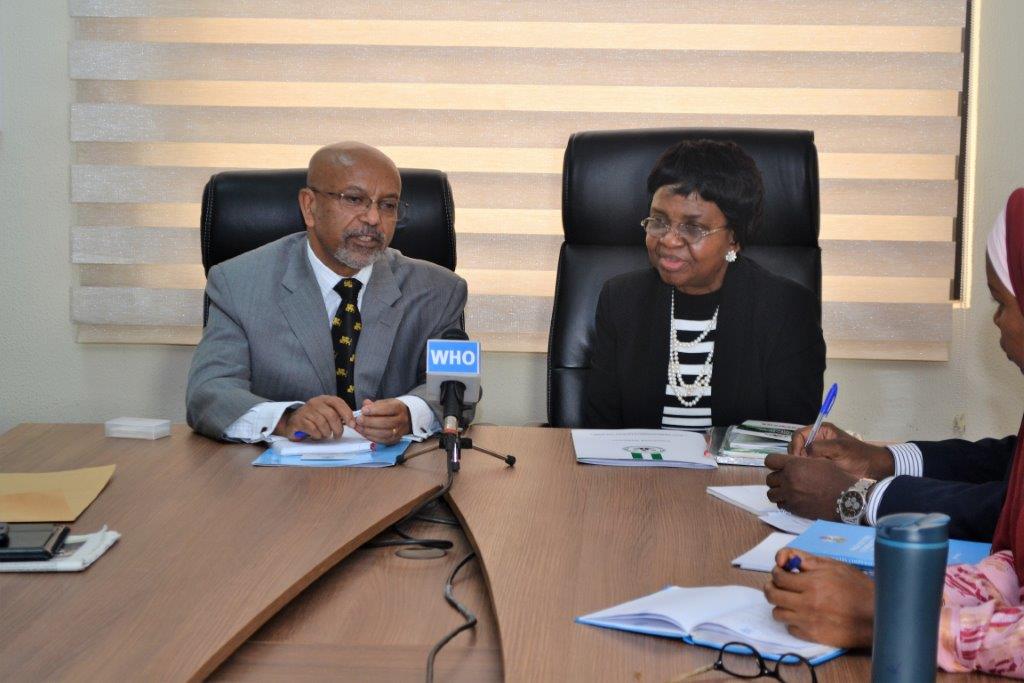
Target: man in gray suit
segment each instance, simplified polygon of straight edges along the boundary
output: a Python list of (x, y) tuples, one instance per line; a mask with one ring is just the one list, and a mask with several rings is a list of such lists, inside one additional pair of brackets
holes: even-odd
[(425, 383), (425, 341), (460, 325), (467, 294), (466, 281), (440, 266), (407, 257), (388, 247), (401, 212), (401, 179), (395, 164), (379, 150), (350, 141), (320, 148), (310, 160), (306, 186), (297, 196), (307, 230), (276, 241), (211, 268), (206, 289), (210, 304), (208, 322), (194, 356), (187, 388), (187, 417), (190, 427), (209, 437), (254, 442), (272, 433), (296, 439), (299, 431), (314, 440), (340, 435), (345, 424), (377, 443), (394, 443), (406, 434), (424, 435), (437, 427), (440, 407), (427, 398)]

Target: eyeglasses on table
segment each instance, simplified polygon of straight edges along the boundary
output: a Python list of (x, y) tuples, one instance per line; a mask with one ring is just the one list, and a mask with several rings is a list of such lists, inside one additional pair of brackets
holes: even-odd
[(670, 683), (675, 683), (688, 680), (705, 673), (713, 671), (719, 671), (736, 678), (745, 679), (755, 679), (763, 677), (775, 679), (784, 683), (818, 683), (814, 667), (807, 659), (794, 653), (785, 653), (776, 661), (767, 660), (754, 648), (748, 644), (737, 642), (730, 642), (723, 645), (715, 662), (698, 668), (671, 679)]

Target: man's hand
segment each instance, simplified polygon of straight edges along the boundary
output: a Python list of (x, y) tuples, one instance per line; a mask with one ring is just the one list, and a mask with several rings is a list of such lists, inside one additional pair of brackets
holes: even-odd
[(878, 480), (894, 474), (894, 461), (891, 453), (886, 447), (869, 444), (854, 437), (830, 423), (823, 423), (811, 445), (806, 447), (806, 440), (812, 427), (805, 427), (794, 433), (788, 448), (789, 454), (825, 458), (834, 462), (839, 468), (858, 479), (867, 478)]
[(344, 400), (336, 396), (322, 395), (311, 399), (294, 411), (288, 411), (283, 415), (273, 433), (297, 441), (295, 432), (305, 432), (310, 439), (317, 440), (337, 438), (341, 436), (344, 426), (355, 427), (356, 423), (352, 411)]
[(858, 477), (845, 472), (832, 461), (824, 458), (795, 456), (790, 454), (772, 453), (765, 458), (765, 465), (773, 471), (767, 475), (765, 482), (769, 487), (768, 499), (791, 513), (811, 519), (837, 520), (836, 501), (842, 492), (857, 481)]
[(361, 417), (357, 418), (355, 428), (366, 438), (372, 441), (388, 445), (396, 443), (405, 435), (411, 432), (411, 418), (409, 410), (405, 403), (397, 399), (384, 399), (376, 401), (367, 400), (363, 401)]
[[(845, 648), (871, 647), (873, 635), (874, 603), (874, 583), (862, 572), (849, 565), (784, 547), (776, 555), (776, 566), (772, 572), (772, 580), (764, 588), (766, 599), (774, 606), (773, 617), (786, 625), (789, 632), (802, 639)], [(801, 558), (799, 573), (791, 573), (783, 568), (794, 554)]]

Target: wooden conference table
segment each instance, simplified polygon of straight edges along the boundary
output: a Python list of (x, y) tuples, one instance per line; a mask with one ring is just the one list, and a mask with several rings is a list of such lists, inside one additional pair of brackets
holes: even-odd
[[(176, 425), (170, 438), (152, 442), (105, 438), (98, 425), (21, 425), (0, 437), (0, 471), (44, 471), (116, 462), (115, 478), (73, 526), (83, 533), (107, 524), (124, 537), (91, 568), (80, 574), (0, 574), (0, 663), (6, 680), (113, 680), (214, 678), (236, 680), (422, 680), (427, 651), (443, 634), (463, 621), (442, 599), (443, 582), (454, 565), (474, 547), (479, 556), (459, 573), (454, 592), (481, 620), (473, 631), (458, 635), (438, 656), (435, 678), (442, 681), (661, 681), (714, 660), (714, 652), (662, 639), (578, 625), (573, 617), (658, 590), (666, 585), (764, 584), (767, 575), (731, 568), (729, 560), (759, 542), (770, 530), (750, 514), (706, 495), (706, 485), (761, 483), (764, 470), (730, 467), (709, 471), (579, 466), (574, 463), (568, 430), (474, 426), (471, 435), (482, 446), (517, 455), (516, 468), (468, 451), (448, 499), (464, 530), (425, 521), (410, 522), (404, 530), (419, 537), (450, 538), (456, 547), (441, 559), (402, 559), (389, 548), (358, 548), (437, 491), (445, 476), (440, 450), (387, 470), (251, 468), (258, 447), (217, 444)], [(853, 652), (817, 668), (821, 681), (861, 681), (869, 678), (870, 658)], [(939, 680), (972, 681), (983, 677), (939, 674)], [(711, 673), (695, 680), (722, 679)]]

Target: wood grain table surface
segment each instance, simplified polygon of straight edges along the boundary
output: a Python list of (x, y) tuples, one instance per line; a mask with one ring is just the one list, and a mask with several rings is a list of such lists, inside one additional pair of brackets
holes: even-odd
[[(661, 681), (714, 660), (714, 652), (672, 640), (579, 625), (574, 617), (673, 585), (735, 584), (761, 587), (768, 575), (732, 568), (728, 562), (760, 541), (772, 530), (745, 511), (708, 496), (706, 486), (763, 483), (764, 469), (732, 467), (709, 471), (582, 466), (575, 463), (568, 430), (475, 426), (470, 433), (479, 445), (517, 455), (516, 467), (467, 451), (448, 500), (464, 529), (422, 520), (407, 521), (401, 528), (412, 536), (451, 539), (456, 546), (442, 558), (414, 560), (398, 557), (393, 548), (355, 548), (423, 501), (443, 478), (443, 454), (418, 457), (402, 467), (373, 471), (260, 469), (248, 466), (259, 448), (216, 444), (176, 426), (171, 438), (153, 443), (103, 438), (101, 426), (21, 426), (0, 438), (0, 470), (35, 471), (117, 462), (116, 478), (74, 527), (85, 532), (106, 522), (126, 536), (90, 570), (76, 575), (0, 576), (0, 659), (11, 680), (189, 678), (209, 675), (218, 680), (423, 681), (427, 651), (440, 637), (463, 621), (443, 600), (442, 587), (452, 567), (472, 549), (480, 554), (459, 573), (454, 592), (480, 619), (474, 630), (458, 635), (437, 657), (436, 681)], [(852, 653), (818, 667), (820, 681), (868, 681), (871, 661), (866, 653)], [(284, 509), (291, 515), (275, 541), (262, 540), (253, 522), (281, 520)], [(32, 663), (21, 653), (49, 635), (55, 644), (42, 646), (57, 662)], [(995, 680), (988, 677), (938, 674), (939, 681)], [(216, 547), (243, 548), (242, 560), (227, 559)], [(693, 680), (733, 680), (718, 674), (706, 674)], [(194, 528), (180, 528), (179, 514), (193, 520)], [(379, 518), (361, 531), (359, 519)], [(445, 517), (441, 507), (427, 516)]]
[(191, 433), (186, 426), (176, 424), (170, 437), (154, 441), (106, 438), (101, 425), (22, 425), (0, 436), (0, 469), (7, 472), (49, 471), (114, 463), (117, 467), (110, 484), (72, 526), (75, 533), (92, 532), (106, 524), (123, 537), (89, 569), (80, 573), (0, 574), (0, 664), (3, 681), (76, 680), (183, 680), (205, 678), (259, 626), (338, 561), (439, 490), (444, 470), (441, 460), (420, 458), (405, 467), (374, 470), (251, 467), (261, 447), (221, 444)]
[[(736, 584), (762, 588), (769, 575), (733, 568), (729, 561), (758, 543), (773, 530), (743, 510), (707, 495), (707, 485), (763, 484), (763, 468), (723, 467), (717, 470), (604, 467), (575, 464), (569, 431), (535, 428), (476, 427), (470, 432), (476, 444), (514, 454), (519, 460), (513, 470), (492, 459), (467, 454), (449, 499), (469, 538), (480, 554), (500, 638), (505, 681), (662, 681), (715, 660), (714, 651), (667, 639), (575, 624), (576, 617), (660, 590), (668, 585), (693, 586)], [(818, 667), (820, 681), (869, 681), (870, 657), (865, 653), (850, 653)], [(986, 677), (940, 674), (938, 679), (965, 682)], [(710, 674), (695, 680), (714, 680)]]

